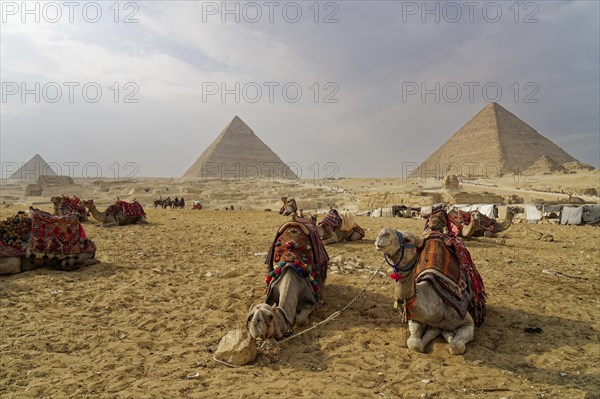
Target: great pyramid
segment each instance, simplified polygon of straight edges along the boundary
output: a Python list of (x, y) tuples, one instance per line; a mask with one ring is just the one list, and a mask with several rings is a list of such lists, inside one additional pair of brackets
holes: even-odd
[(40, 176), (51, 176), (56, 178), (57, 174), (40, 155), (36, 154), (35, 156), (31, 158), (28, 162), (24, 164), (15, 172), (8, 177), (9, 180), (34, 181), (33, 182), (37, 181)]
[(258, 178), (256, 177), (292, 180), (298, 179), (296, 175), (260, 138), (256, 136), (252, 129), (236, 115), (225, 127), (217, 137), (205, 150), (188, 170), (183, 174), (182, 178), (210, 178), (231, 179)]
[(577, 160), (506, 109), (496, 103), (491, 103), (486, 106), (452, 136), (416, 169), (410, 176), (424, 178), (453, 174), (467, 176), (476, 176), (495, 177), (507, 173), (520, 174), (543, 157), (549, 158), (552, 162), (560, 165)]

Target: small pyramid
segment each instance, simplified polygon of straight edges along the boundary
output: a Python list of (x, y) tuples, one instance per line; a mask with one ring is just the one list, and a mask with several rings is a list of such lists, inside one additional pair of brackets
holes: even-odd
[(225, 127), (216, 138), (204, 151), (190, 168), (183, 174), (182, 178), (201, 178), (239, 179), (261, 177), (294, 180), (298, 178), (294, 172), (256, 135), (250, 127), (243, 122), (241, 118), (235, 116)]
[(18, 170), (8, 177), (9, 180), (14, 180), (29, 181), (36, 182), (40, 176), (58, 176), (55, 172), (42, 157), (38, 154), (37, 154), (28, 161), (28, 162), (22, 165)]
[(563, 172), (565, 171), (565, 168), (557, 162), (551, 158), (545, 155), (543, 155), (523, 172), (524, 175), (535, 175), (548, 173)]
[(491, 103), (486, 106), (451, 137), (417, 168), (410, 176), (415, 177), (421, 177), (444, 176), (450, 174), (494, 177), (507, 173), (520, 174), (545, 155), (560, 165), (577, 160), (510, 112), (496, 103)]

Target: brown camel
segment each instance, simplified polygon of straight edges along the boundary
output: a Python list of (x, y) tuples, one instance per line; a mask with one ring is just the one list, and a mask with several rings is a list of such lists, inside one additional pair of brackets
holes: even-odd
[[(21, 211), (13, 217), (0, 222), (0, 274), (11, 274), (31, 270), (44, 266), (49, 266), (61, 270), (72, 270), (81, 266), (88, 266), (98, 262), (95, 258), (96, 247), (92, 240), (87, 238), (79, 221), (71, 215), (63, 217), (57, 217), (38, 209), (30, 208), (29, 214)], [(79, 231), (79, 236), (73, 236), (73, 230)]]
[(346, 210), (342, 211), (341, 216), (335, 209), (331, 209), (322, 221), (318, 222), (317, 226), (318, 234), (322, 239), (324, 244), (333, 244), (344, 240), (353, 241), (362, 239), (365, 235), (364, 231), (354, 220), (353, 216)]
[(88, 213), (85, 208), (82, 201), (76, 196), (70, 197), (62, 195), (63, 196), (55, 196), (51, 197), (51, 201), (53, 205), (53, 214), (57, 216), (62, 216), (70, 214), (76, 214), (80, 221), (88, 221)]
[(297, 212), (297, 206), (296, 202), (294, 198), (289, 198), (285, 196), (281, 197), (281, 199), (283, 203), (283, 205), (280, 209), (279, 214), (286, 216), (288, 216), (292, 214)]
[(468, 238), (469, 237), (479, 237), (483, 236), (488, 237), (495, 237), (497, 233), (505, 231), (511, 226), (514, 216), (518, 213), (520, 208), (516, 207), (508, 207), (505, 221), (500, 221), (489, 218), (477, 211), (471, 212), (470, 217), (470, 223), (465, 225), (461, 230), (461, 236)]
[[(99, 211), (95, 205), (92, 199), (89, 200), (83, 202), (84, 204), (91, 214), (93, 218), (98, 221), (102, 222), (102, 226), (107, 227), (115, 225), (121, 226), (124, 225), (140, 223), (147, 223), (147, 221), (142, 206), (134, 199), (131, 204), (124, 201), (119, 200), (114, 204), (110, 206), (103, 212)], [(135, 211), (131, 214), (127, 215), (124, 208), (131, 207)]]

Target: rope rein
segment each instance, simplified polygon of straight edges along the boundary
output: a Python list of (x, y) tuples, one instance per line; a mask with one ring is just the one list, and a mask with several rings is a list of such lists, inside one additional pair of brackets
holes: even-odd
[[(328, 317), (320, 322), (314, 324), (310, 327), (302, 331), (297, 333), (277, 342), (278, 345), (285, 342), (304, 334), (338, 317), (344, 312), (349, 309), (352, 304), (359, 298), (368, 287), (376, 276), (377, 276), (383, 267), (385, 260), (384, 258), (379, 267), (373, 274), (369, 280), (359, 293), (345, 306), (341, 309), (333, 313)], [(235, 365), (216, 358), (216, 354), (212, 359), (217, 362), (232, 368), (240, 368), (244, 366)]]
[(359, 293), (343, 308), (333, 313), (328, 317), (326, 319), (314, 324), (310, 327), (304, 330), (277, 342), (280, 344), (287, 341), (304, 334), (338, 317), (350, 307), (363, 293), (371, 283), (381, 270), (384, 264), (384, 261), (382, 261), (379, 269), (375, 271), (369, 280)]

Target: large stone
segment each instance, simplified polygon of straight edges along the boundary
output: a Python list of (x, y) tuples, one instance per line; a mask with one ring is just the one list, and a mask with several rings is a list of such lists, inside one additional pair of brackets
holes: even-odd
[(247, 364), (255, 360), (257, 355), (257, 351), (256, 340), (250, 335), (246, 329), (238, 328), (238, 329), (230, 331), (221, 339), (217, 350), (214, 355), (218, 359), (231, 364), (239, 366)]

